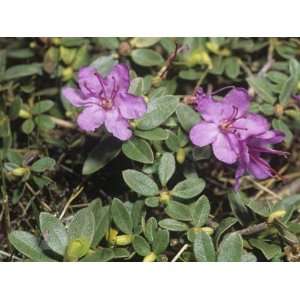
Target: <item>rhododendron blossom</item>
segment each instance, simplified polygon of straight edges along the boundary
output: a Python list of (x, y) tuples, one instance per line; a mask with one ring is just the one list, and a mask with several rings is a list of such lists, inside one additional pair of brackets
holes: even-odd
[(77, 123), (82, 130), (89, 132), (95, 131), (99, 127), (104, 124), (107, 130), (114, 136), (121, 140), (127, 140), (132, 136), (132, 132), (129, 127), (129, 120), (139, 118), (143, 116), (147, 108), (143, 97), (136, 96), (132, 94), (128, 93), (130, 82), (129, 70), (127, 66), (123, 64), (116, 64), (108, 76), (104, 77), (98, 73), (96, 69), (92, 67), (85, 67), (80, 70), (78, 74), (77, 80), (79, 88), (64, 87), (63, 91), (63, 95), (70, 103), (76, 107), (84, 108), (77, 119)]
[(236, 173), (237, 185), (238, 187), (240, 177), (247, 171), (259, 179), (263, 179), (271, 176), (274, 172), (266, 161), (261, 158), (261, 153), (279, 154), (283, 154), (283, 152), (270, 149), (267, 145), (281, 142), (284, 138), (284, 134), (278, 131), (271, 130), (268, 121), (263, 117), (257, 114), (249, 112), (250, 104), (250, 98), (246, 90), (241, 88), (233, 88), (227, 94), (222, 101), (217, 101), (210, 95), (205, 94), (201, 88), (197, 93), (197, 105), (196, 109), (200, 112), (203, 119), (190, 130), (190, 138), (192, 143), (200, 147), (212, 144), (213, 152), (217, 159), (228, 164), (232, 164), (238, 162), (238, 168)]

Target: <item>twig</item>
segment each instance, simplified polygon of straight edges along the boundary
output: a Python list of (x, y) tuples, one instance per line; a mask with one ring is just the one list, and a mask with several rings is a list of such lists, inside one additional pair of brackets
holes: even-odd
[(84, 187), (82, 186), (75, 189), (75, 192), (73, 193), (68, 201), (65, 206), (60, 216), (59, 217), (60, 221), (62, 219), (65, 214), (67, 210), (71, 204), (80, 194), (83, 191)]
[(76, 129), (76, 125), (73, 123), (69, 121), (64, 120), (54, 117), (50, 116), (52, 117), (50, 117), (53, 122), (57, 125), (64, 128), (72, 129)]
[(177, 260), (182, 254), (189, 246), (188, 244), (185, 244), (179, 251), (171, 261), (172, 262), (176, 262)]
[(273, 58), (274, 48), (274, 43), (273, 38), (270, 38), (270, 42), (268, 52), (267, 61), (266, 63), (259, 72), (258, 75), (258, 76), (262, 76), (268, 72), (271, 68), (274, 62)]
[(0, 255), (8, 257), (12, 259), (14, 259), (18, 261), (22, 261), (22, 259), (14, 255), (12, 255), (2, 250), (0, 250)]
[(268, 228), (268, 226), (267, 222), (263, 222), (258, 224), (250, 226), (244, 229), (236, 231), (236, 233), (238, 233), (245, 236), (254, 234), (262, 231)]

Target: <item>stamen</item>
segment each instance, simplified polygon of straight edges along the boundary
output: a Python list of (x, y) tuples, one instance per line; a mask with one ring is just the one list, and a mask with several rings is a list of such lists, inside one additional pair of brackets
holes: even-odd
[(119, 87), (117, 86), (115, 77), (114, 76), (112, 77), (113, 81), (113, 87), (111, 95), (111, 96), (112, 101), (115, 97), (119, 89)]
[(107, 99), (106, 91), (105, 90), (105, 86), (102, 78), (101, 77), (98, 73), (95, 73), (95, 75), (100, 83), (100, 84), (102, 88), (102, 90), (99, 96), (103, 93), (104, 93), (104, 97)]

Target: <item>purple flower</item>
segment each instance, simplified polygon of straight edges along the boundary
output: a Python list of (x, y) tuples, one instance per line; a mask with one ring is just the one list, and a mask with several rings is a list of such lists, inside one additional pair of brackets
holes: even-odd
[(282, 151), (275, 150), (269, 147), (269, 145), (274, 144), (280, 143), (284, 140), (284, 135), (281, 131), (275, 130), (269, 130), (264, 133), (260, 135), (254, 136), (239, 142), (240, 150), (240, 154), (238, 162), (238, 167), (235, 174), (236, 182), (235, 189), (239, 189), (240, 179), (246, 171), (258, 179), (265, 179), (274, 175), (277, 174), (275, 170), (273, 170), (266, 160), (261, 157), (262, 154), (266, 154), (287, 155), (287, 153)]
[(104, 77), (99, 74), (95, 68), (91, 67), (84, 67), (79, 71), (77, 81), (80, 89), (68, 87), (63, 88), (63, 95), (70, 103), (76, 107), (84, 108), (77, 119), (77, 123), (82, 130), (89, 132), (95, 131), (99, 127), (104, 124), (107, 130), (114, 136), (121, 140), (127, 140), (131, 137), (132, 133), (129, 127), (129, 120), (139, 118), (143, 116), (147, 108), (143, 98), (128, 93), (130, 82), (129, 70), (127, 66), (123, 64), (117, 64), (112, 70), (108, 76)]
[(222, 101), (217, 101), (212, 98), (212, 96), (207, 95), (201, 90), (198, 91), (197, 98), (197, 108), (204, 120), (200, 122), (191, 129), (190, 134), (190, 140), (197, 146), (202, 147), (212, 143), (213, 152), (217, 159), (231, 165), (236, 162), (239, 156), (239, 140), (245, 140), (250, 136), (261, 134), (270, 128), (269, 127), (267, 120), (261, 116), (253, 113), (248, 112), (250, 104), (250, 98), (246, 90), (241, 88), (234, 88), (230, 91), (229, 91)]

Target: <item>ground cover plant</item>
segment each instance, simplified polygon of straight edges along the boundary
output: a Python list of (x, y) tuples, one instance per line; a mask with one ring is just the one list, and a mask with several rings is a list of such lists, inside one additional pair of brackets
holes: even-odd
[(211, 262), (300, 261), (300, 153), (300, 63), (300, 38), (154, 38), (129, 38), (0, 38), (0, 157), (1, 161), (0, 226), (0, 261), (67, 261), (99, 262), (110, 261)]

